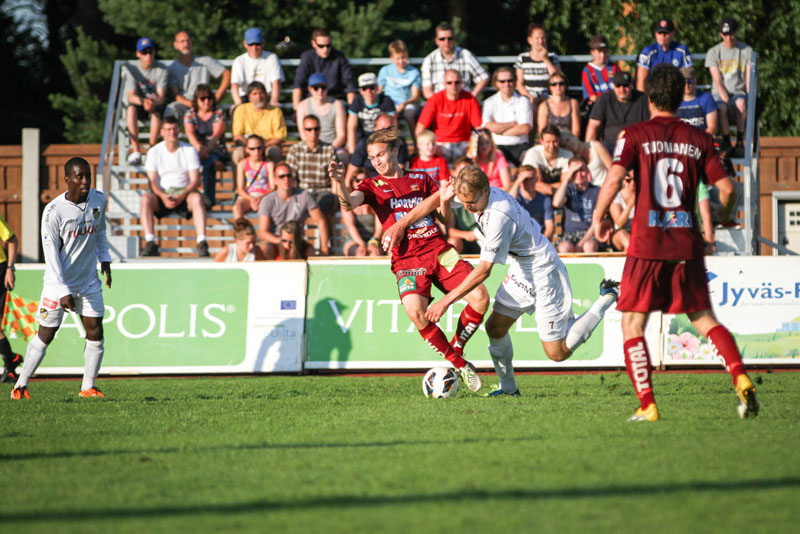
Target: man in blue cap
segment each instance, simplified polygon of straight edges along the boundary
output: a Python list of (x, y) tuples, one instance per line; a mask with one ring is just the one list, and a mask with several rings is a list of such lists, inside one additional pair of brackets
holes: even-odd
[(132, 165), (139, 165), (142, 161), (142, 150), (139, 140), (139, 120), (150, 123), (150, 147), (157, 143), (165, 104), (168, 76), (167, 68), (160, 62), (155, 60), (155, 43), (148, 37), (142, 37), (137, 41), (136, 50), (137, 62), (128, 61), (126, 65), (124, 94), (127, 102), (126, 119), (127, 128), (130, 134), (131, 144), (131, 152), (128, 158), (128, 163)]
[(263, 43), (264, 39), (261, 29), (253, 27), (248, 29), (244, 33), (244, 46), (247, 52), (235, 58), (232, 67), (232, 78), (231, 93), (236, 106), (247, 100), (246, 90), (250, 83), (254, 81), (260, 82), (268, 89), (269, 105), (277, 107), (280, 99), (281, 83), (285, 80), (284, 75), (279, 59), (276, 54), (263, 50)]

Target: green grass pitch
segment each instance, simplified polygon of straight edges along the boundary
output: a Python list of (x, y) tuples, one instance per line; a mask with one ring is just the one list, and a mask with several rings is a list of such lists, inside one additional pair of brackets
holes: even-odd
[(33, 381), (30, 401), (0, 400), (0, 532), (441, 532), (796, 532), (800, 513), (800, 372), (755, 373), (762, 410), (758, 419), (738, 420), (731, 382), (727, 374), (656, 374), (653, 381), (663, 420), (656, 423), (626, 423), (637, 403), (626, 374), (520, 375), (521, 398), (480, 399), (463, 388), (456, 399), (432, 400), (421, 396), (421, 376), (346, 377), (336, 376), (99, 380), (106, 399), (79, 399), (77, 381)]

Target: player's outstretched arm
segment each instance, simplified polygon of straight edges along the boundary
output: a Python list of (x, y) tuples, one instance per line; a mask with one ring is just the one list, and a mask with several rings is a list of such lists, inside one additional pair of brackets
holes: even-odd
[(619, 189), (620, 182), (627, 173), (626, 169), (620, 165), (612, 165), (602, 185), (593, 214), (592, 227), (598, 240), (605, 242), (609, 236), (612, 227), (604, 226), (602, 222), (615, 196)]
[(331, 180), (334, 185), (335, 193), (339, 199), (340, 205), (345, 211), (349, 211), (361, 205), (364, 201), (364, 193), (361, 191), (355, 191), (351, 193), (345, 183), (345, 173), (344, 164), (336, 160), (332, 160), (329, 164), (328, 169), (328, 173)]
[(384, 250), (388, 252), (400, 243), (408, 227), (440, 207), (440, 191), (436, 191), (435, 193), (425, 199), (389, 228), (384, 234), (382, 244)]
[(488, 261), (482, 260), (475, 269), (472, 270), (456, 288), (449, 292), (441, 299), (435, 302), (429, 306), (426, 312), (426, 318), (432, 322), (437, 322), (446, 312), (450, 305), (462, 298), (485, 281), (491, 273), (494, 264)]

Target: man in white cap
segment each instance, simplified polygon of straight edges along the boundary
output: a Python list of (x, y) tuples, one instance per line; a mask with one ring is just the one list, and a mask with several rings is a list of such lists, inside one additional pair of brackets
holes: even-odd
[(377, 76), (373, 73), (363, 73), (358, 78), (358, 84), (359, 92), (348, 107), (347, 130), (347, 151), (352, 154), (359, 139), (372, 133), (375, 129), (375, 121), (382, 112), (391, 116), (396, 113), (395, 105), (389, 97), (382, 93), (378, 93)]

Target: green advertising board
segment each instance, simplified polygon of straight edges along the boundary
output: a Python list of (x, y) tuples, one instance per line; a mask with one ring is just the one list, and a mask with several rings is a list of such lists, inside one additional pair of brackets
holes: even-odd
[[(413, 362), (428, 362), (439, 358), (424, 342), (407, 316), (399, 300), (395, 276), (391, 273), (388, 261), (340, 262), (309, 261), (309, 279), (306, 318), (307, 345), (306, 368), (332, 368), (365, 367), (364, 362), (373, 362), (375, 368), (413, 366)], [(592, 263), (567, 264), (573, 293), (573, 309), (576, 316), (584, 312), (598, 296), (598, 286), (604, 275), (602, 266)], [(536, 316), (523, 315), (512, 328), (510, 333), (515, 347), (515, 360), (546, 360), (537, 331)], [(587, 343), (578, 349), (570, 360), (591, 360), (601, 357), (603, 349), (603, 331), (599, 327)], [(470, 341), (465, 351), (469, 359), (488, 360), (488, 339), (483, 328)], [(450, 308), (439, 324), (448, 337), (453, 337), (459, 314), (465, 305), (463, 301)], [(507, 267), (498, 264), (485, 284), (492, 297), (506, 275)], [(438, 299), (442, 294), (434, 288), (433, 296)]]
[[(106, 310), (104, 321), (105, 353), (102, 367), (153, 368), (212, 366), (234, 366), (245, 359), (248, 309), (249, 273), (243, 269), (118, 268), (115, 264), (112, 268), (112, 288), (102, 287)], [(67, 314), (42, 364), (42, 368), (82, 368), (85, 332), (77, 315)], [(25, 269), (17, 270), (17, 283), (13, 292), (28, 301), (38, 301), (41, 295), (43, 268)], [(26, 344), (22, 338), (11, 338), (13, 350), (24, 354)]]

